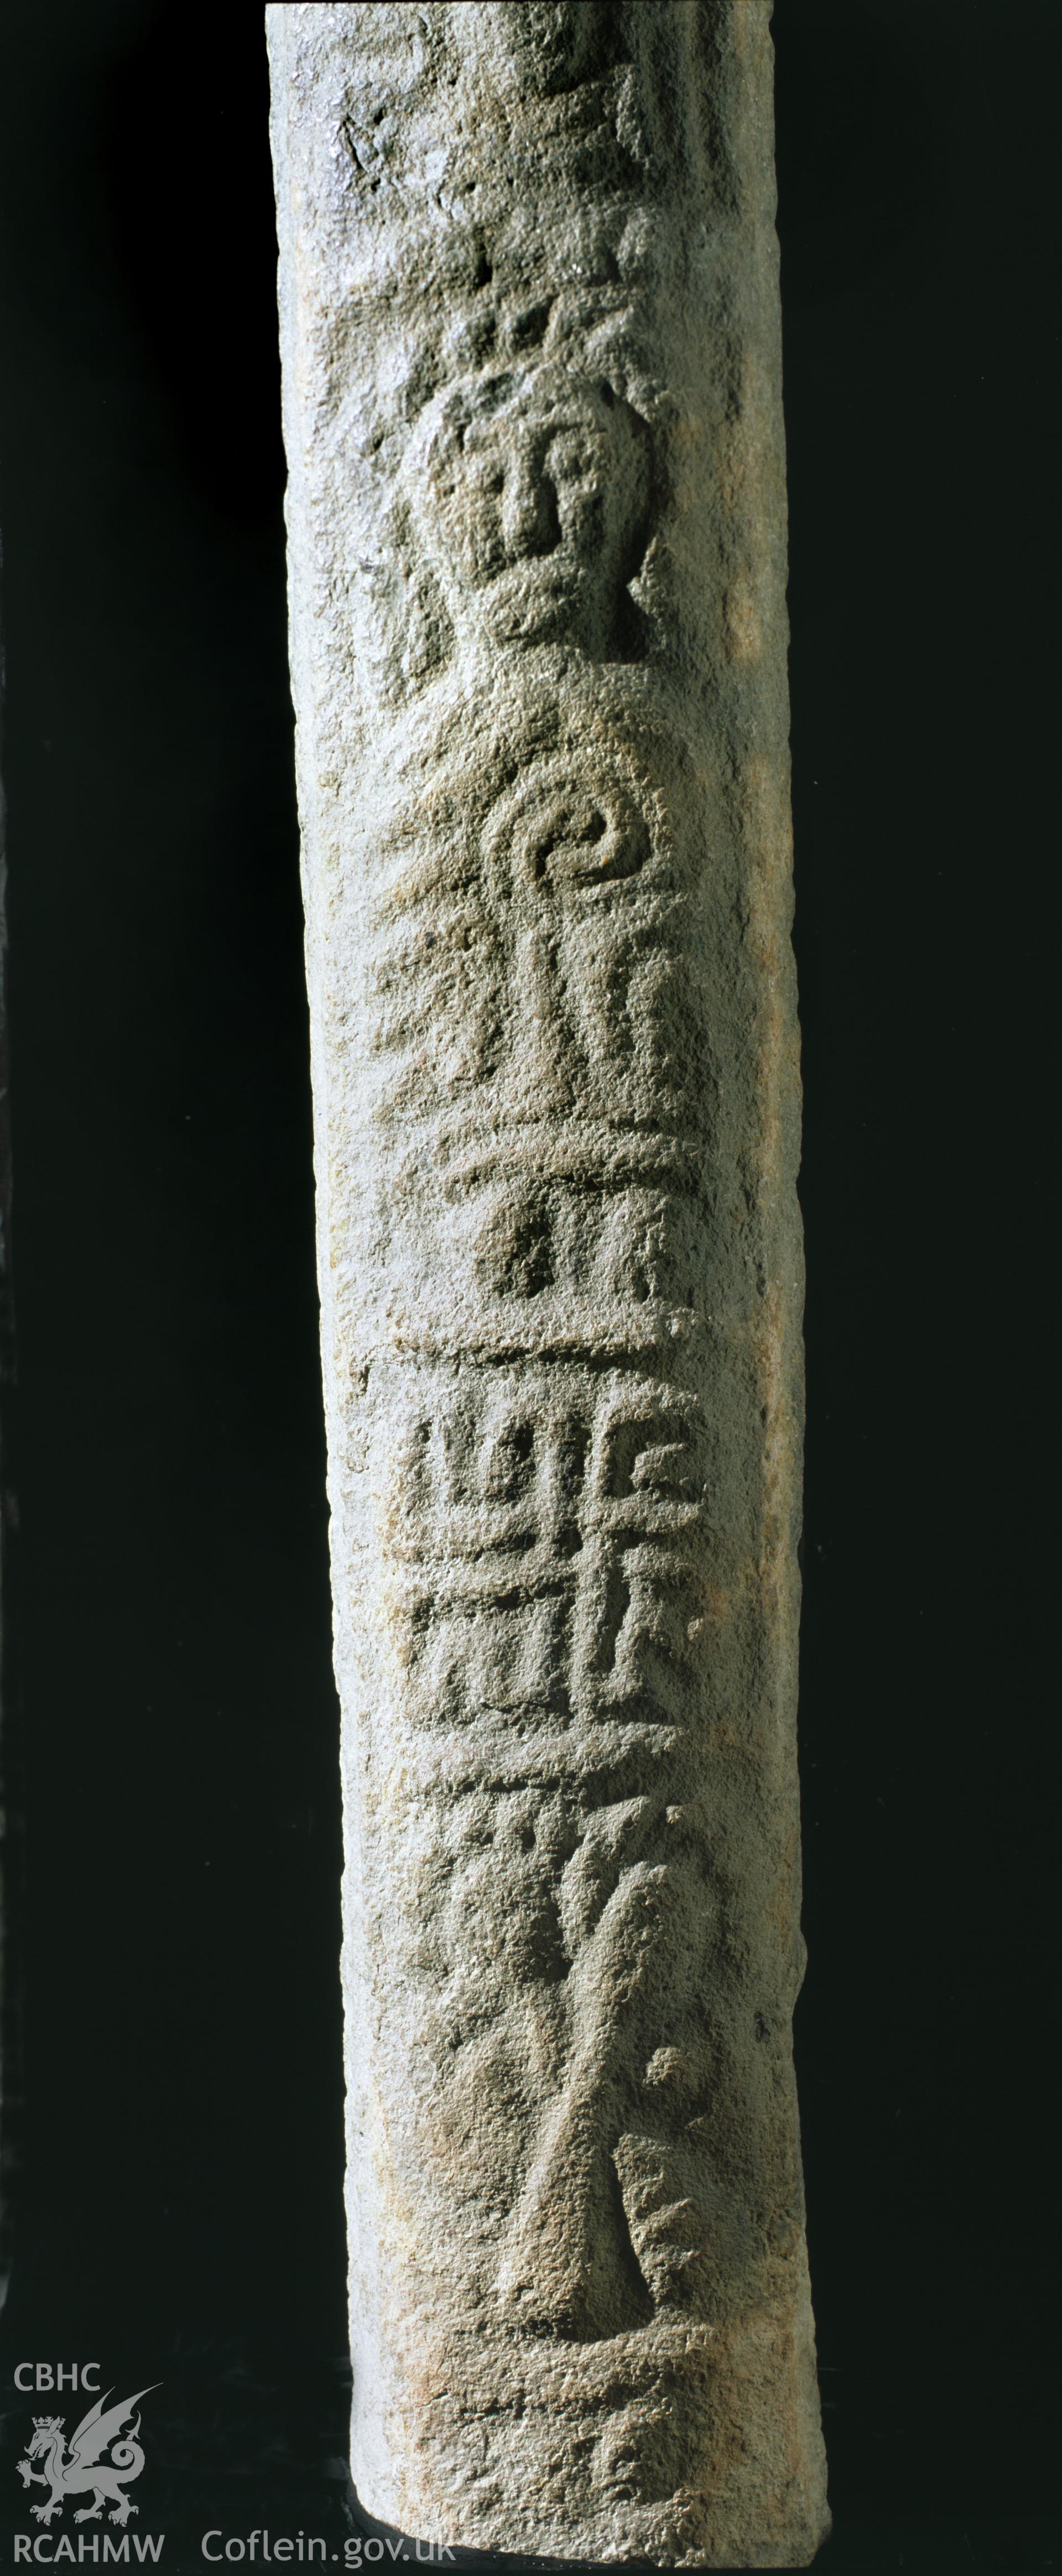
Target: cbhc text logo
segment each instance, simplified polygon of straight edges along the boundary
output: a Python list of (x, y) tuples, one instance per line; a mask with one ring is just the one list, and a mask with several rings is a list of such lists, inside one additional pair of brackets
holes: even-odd
[(22, 2392), (81, 2388), (96, 2394), (99, 2390), (99, 2362), (57, 2364), (23, 2361), (14, 2369), (14, 2384)]

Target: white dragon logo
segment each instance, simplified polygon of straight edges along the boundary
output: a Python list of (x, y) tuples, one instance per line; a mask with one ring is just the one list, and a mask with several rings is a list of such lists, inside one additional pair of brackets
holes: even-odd
[[(101, 2517), (102, 2502), (109, 2499), (116, 2507), (108, 2519), (122, 2526), (137, 2509), (124, 2493), (124, 2486), (141, 2473), (146, 2459), (138, 2440), (140, 2415), (123, 2441), (114, 2439), (126, 2418), (149, 2389), (143, 2389), (104, 2412), (108, 2390), (82, 2419), (67, 2443), (63, 2428), (66, 2419), (53, 2416), (34, 2418), (34, 2431), (25, 2456), (16, 2464), (27, 2490), (32, 2481), (51, 2486), (49, 2501), (30, 2507), (34, 2517), (47, 2524), (61, 2508), (66, 2498), (92, 2490), (92, 2502), (74, 2513), (75, 2522)], [(46, 2460), (43, 2469), (33, 2468), (34, 2458)], [(100, 2459), (108, 2445), (112, 2445), (110, 2459)]]

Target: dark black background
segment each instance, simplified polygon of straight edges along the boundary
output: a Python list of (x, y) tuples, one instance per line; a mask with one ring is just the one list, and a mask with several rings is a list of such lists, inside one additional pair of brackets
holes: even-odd
[[(0, 25), (4, 572), (17, 1393), (9, 1405), (7, 1473), (22, 1512), (8, 1563), (8, 2303), (0, 2328), (0, 2557), (26, 2512), (12, 2471), (31, 2409), (10, 2387), (15, 2359), (101, 2356), (106, 2383), (164, 2382), (144, 2412), (170, 2574), (198, 2565), (201, 2526), (341, 2529), (346, 2403), (338, 1946), (340, 1839), (316, 1323), (309, 1088), (286, 647), (274, 244), (261, 11), (140, 0), (7, 0)], [(802, 1718), (809, 1977), (797, 2020), (809, 2219), (836, 2531), (824, 2567), (1049, 2567), (1059, 2556), (1050, 2271), (1056, 2252), (1051, 1947), (1058, 1892), (1046, 1601), (1053, 1568), (1047, 1410), (1053, 1343), (1044, 1062), (1053, 995), (1045, 897), (1057, 869), (1054, 487), (1059, 10), (1052, 0), (779, 0), (775, 18), (790, 500), (794, 789), (806, 1099), (809, 1395)]]

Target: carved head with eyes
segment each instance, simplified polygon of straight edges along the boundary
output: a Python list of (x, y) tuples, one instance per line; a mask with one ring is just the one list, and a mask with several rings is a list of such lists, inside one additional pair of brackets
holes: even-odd
[(423, 417), (406, 465), (413, 511), (459, 630), (473, 622), (497, 645), (569, 640), (602, 657), (616, 649), (620, 599), (644, 552), (648, 493), (648, 434), (639, 416), (604, 383), (547, 363), (529, 370), (507, 369), (463, 379), (440, 392)]

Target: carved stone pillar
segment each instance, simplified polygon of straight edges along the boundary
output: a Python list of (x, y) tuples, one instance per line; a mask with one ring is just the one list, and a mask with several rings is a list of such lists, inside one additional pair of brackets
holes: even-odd
[(365, 2506), (407, 2533), (452, 2544), (676, 2563), (806, 2564), (826, 2527), (789, 2028), (800, 1976), (795, 1708), (801, 1375), (795, 1002), (790, 947), (783, 457), (767, 0), (412, 5), (270, 7), (291, 549), (291, 632), (307, 910), (337, 1657), (344, 1716), (353, 2474)]

